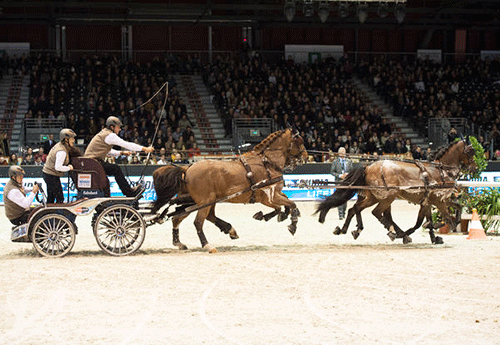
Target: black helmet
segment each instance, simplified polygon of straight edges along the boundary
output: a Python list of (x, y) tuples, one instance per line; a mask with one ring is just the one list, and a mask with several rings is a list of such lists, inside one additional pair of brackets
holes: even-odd
[(74, 138), (76, 137), (76, 133), (71, 129), (67, 128), (65, 128), (60, 131), (60, 139), (61, 141), (64, 139)]
[(8, 173), (10, 178), (14, 178), (19, 175), (25, 176), (25, 172), (24, 169), (19, 166), (15, 165), (14, 165), (10, 167)]
[(114, 116), (109, 116), (106, 121), (106, 127), (115, 126), (122, 126), (122, 123), (120, 119)]

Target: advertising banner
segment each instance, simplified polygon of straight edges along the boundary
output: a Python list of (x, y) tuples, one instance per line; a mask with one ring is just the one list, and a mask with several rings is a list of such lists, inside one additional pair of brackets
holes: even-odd
[[(297, 201), (309, 201), (320, 200), (329, 196), (335, 191), (334, 184), (335, 178), (330, 174), (284, 174), (284, 184), (283, 193), (292, 200)], [(156, 193), (154, 189), (152, 176), (144, 176), (145, 190), (142, 198), (138, 201), (142, 203), (156, 201)], [(488, 182), (500, 182), (500, 172), (483, 172), (479, 181)], [(24, 187), (30, 190), (33, 188), (33, 183), (36, 182), (42, 185), (44, 190), (47, 190), (44, 180), (41, 178), (24, 177)], [(113, 177), (109, 177), (111, 194), (112, 197), (123, 196)], [(0, 205), (3, 205), (4, 199), (4, 195), (3, 191), (6, 183), (8, 182), (8, 178), (0, 178)], [(61, 180), (65, 199), (68, 203), (68, 178), (64, 176)], [(77, 191), (71, 182), (69, 193), (69, 201), (76, 200)], [(140, 176), (133, 176), (128, 178), (131, 185), (135, 185), (139, 180)], [(356, 194), (353, 199), (357, 198)]]

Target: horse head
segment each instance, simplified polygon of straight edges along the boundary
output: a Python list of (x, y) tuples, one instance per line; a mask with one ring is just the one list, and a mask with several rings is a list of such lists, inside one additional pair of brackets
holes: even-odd
[(442, 163), (459, 167), (460, 170), (468, 173), (472, 173), (477, 170), (477, 166), (474, 158), (475, 156), (475, 151), (469, 140), (469, 135), (467, 137), (455, 142), (451, 145), (443, 156), (440, 160)]
[(304, 163), (307, 161), (308, 155), (304, 145), (304, 141), (299, 132), (296, 128), (290, 129), (290, 128), (286, 131), (290, 137), (289, 139), (290, 143), (287, 153), (287, 161), (286, 166), (293, 167)]
[(473, 173), (477, 171), (478, 167), (475, 161), (475, 150), (469, 140), (469, 136), (468, 135), (466, 139), (464, 142), (463, 155), (462, 155), (460, 163), (461, 167), (469, 173)]

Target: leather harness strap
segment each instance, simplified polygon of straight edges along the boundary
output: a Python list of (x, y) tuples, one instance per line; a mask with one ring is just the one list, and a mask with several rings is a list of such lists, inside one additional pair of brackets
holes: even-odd
[[(255, 182), (254, 175), (249, 164), (244, 156), (240, 156), (239, 159), (243, 165), (247, 173), (246, 174), (247, 177), (250, 182), (251, 186), (251, 187), (255, 185)], [(255, 191), (256, 190), (252, 189), (252, 194), (249, 203), (255, 203)]]
[(415, 159), (415, 164), (420, 170), (422, 179), (424, 183), (424, 193), (419, 203), (421, 204), (428, 199), (429, 189), (428, 191), (429, 183), (429, 174), (427, 170), (422, 163), (416, 160)]

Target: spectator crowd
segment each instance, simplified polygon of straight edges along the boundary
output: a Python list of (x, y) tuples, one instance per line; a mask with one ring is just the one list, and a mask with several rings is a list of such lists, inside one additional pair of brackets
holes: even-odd
[[(314, 161), (319, 162), (332, 159), (331, 154), (344, 146), (348, 154), (391, 155), (426, 160), (430, 150), (423, 150), (385, 119), (376, 105), (370, 103), (362, 92), (353, 86), (351, 79), (354, 75), (367, 83), (392, 107), (395, 116), (403, 117), (423, 138), (427, 135), (428, 118), (466, 118), (472, 123), (487, 154), (492, 152), (490, 159), (500, 158), (500, 136), (500, 88), (497, 82), (500, 72), (500, 60), (468, 59), (462, 63), (438, 64), (428, 59), (409, 61), (392, 57), (378, 57), (353, 63), (347, 56), (336, 60), (330, 57), (312, 64), (297, 64), (291, 59), (283, 59), (277, 63), (271, 63), (254, 54), (242, 59), (215, 57), (212, 64), (202, 64), (198, 59), (188, 58), (190, 70), (202, 73), (223, 122), (226, 136), (232, 136), (232, 119), (249, 120), (263, 118), (273, 119), (279, 129), (291, 125), (298, 128)], [(85, 145), (102, 129), (108, 116), (117, 116), (124, 124), (119, 134), (123, 139), (145, 146), (154, 146), (153, 163), (183, 162), (200, 153), (184, 101), (180, 96), (173, 76), (179, 69), (178, 60), (155, 57), (148, 63), (131, 62), (123, 63), (114, 55), (82, 56), (77, 63), (65, 62), (56, 56), (38, 53), (9, 62), (11, 67), (30, 75), (30, 104), (25, 119), (57, 119), (66, 121), (65, 127), (72, 128)], [(36, 148), (27, 147), (22, 158), (14, 154), (9, 157), (9, 164), (42, 164), (49, 148), (43, 143), (36, 143)], [(142, 164), (142, 156), (117, 157), (119, 163)], [(448, 136), (450, 142), (461, 134), (451, 127)], [(168, 99), (165, 92), (155, 94), (167, 81), (169, 88)], [(153, 139), (159, 121), (159, 129)]]

